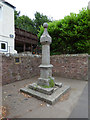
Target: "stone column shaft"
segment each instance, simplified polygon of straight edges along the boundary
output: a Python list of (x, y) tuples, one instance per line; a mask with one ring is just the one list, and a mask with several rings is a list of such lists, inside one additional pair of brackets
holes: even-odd
[(49, 65), (50, 63), (50, 47), (47, 43), (46, 45), (43, 45), (42, 48), (42, 64), (45, 65)]

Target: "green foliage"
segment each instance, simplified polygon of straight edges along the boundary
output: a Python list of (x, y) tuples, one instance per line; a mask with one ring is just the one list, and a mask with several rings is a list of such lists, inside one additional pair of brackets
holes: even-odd
[[(85, 53), (89, 53), (90, 55), (90, 38), (89, 34), (88, 17), (88, 10), (84, 8), (78, 13), (80, 14), (70, 13), (70, 15), (63, 17), (65, 18), (58, 21), (49, 22), (48, 25), (48, 31), (50, 35), (52, 38), (51, 51), (51, 55), (56, 54), (70, 54)], [(42, 26), (41, 25), (40, 30), (38, 36), (39, 40), (40, 38), (41, 34), (42, 36), (43, 30), (44, 30)]]
[(90, 28), (90, 9), (88, 9), (88, 24)]
[(20, 12), (15, 11), (14, 15), (15, 17), (15, 26), (18, 28), (28, 31), (29, 32), (33, 32), (31, 33), (37, 34), (40, 26), (45, 22), (49, 22), (50, 21), (46, 15), (41, 14), (38, 12), (35, 13), (35, 19), (31, 20), (29, 17), (24, 15), (20, 16)]
[(33, 20), (32, 20), (27, 16), (24, 15), (20, 16), (19, 16), (17, 11), (15, 11), (15, 26), (18, 28), (25, 30), (29, 32), (31, 32), (35, 34), (37, 33), (37, 30), (35, 29)]
[(18, 11), (14, 11), (14, 13), (15, 25), (17, 24), (17, 20), (20, 14), (20, 10), (18, 13)]
[(52, 20), (48, 19), (49, 18), (45, 15), (41, 14), (38, 12), (36, 12), (35, 15), (35, 19), (34, 20), (35, 26), (37, 30), (37, 34), (39, 30), (39, 27), (45, 22), (50, 22)]
[(55, 84), (54, 80), (50, 77), (49, 76), (50, 81), (49, 82), (49, 86), (45, 85), (44, 85), (40, 87), (47, 88), (51, 88), (55, 86)]
[(50, 77), (49, 80), (50, 78), (49, 85), (50, 87), (54, 87), (55, 85), (55, 84), (54, 80)]
[[(89, 5), (87, 9), (88, 9), (88, 25), (89, 27), (88, 32), (90, 33), (90, 12)], [(90, 47), (89, 48), (89, 52), (88, 52), (90, 55)], [(90, 36), (89, 34), (89, 38), (90, 41), (90, 38)], [(89, 46), (90, 44), (90, 42), (89, 41)]]

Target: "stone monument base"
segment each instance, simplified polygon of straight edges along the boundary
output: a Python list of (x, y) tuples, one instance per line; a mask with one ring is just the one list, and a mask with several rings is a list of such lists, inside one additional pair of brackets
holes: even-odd
[(61, 83), (55, 83), (55, 86), (51, 88), (44, 88), (38, 85), (36, 84), (38, 83), (32, 83), (34, 84), (29, 84), (29, 85), (25, 87), (20, 89), (20, 91), (32, 96), (37, 98), (38, 99), (39, 99), (48, 103), (48, 104), (52, 104), (51, 105), (56, 103), (58, 100), (58, 98), (59, 100), (61, 96), (65, 94), (69, 89), (70, 91), (70, 86), (61, 85), (63, 84)]

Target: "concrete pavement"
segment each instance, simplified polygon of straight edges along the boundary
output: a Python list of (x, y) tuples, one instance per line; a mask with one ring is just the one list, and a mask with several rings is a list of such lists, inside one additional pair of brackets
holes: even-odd
[[(85, 87), (88, 83), (87, 81), (78, 80), (62, 78), (58, 77), (55, 77), (55, 81), (57, 82), (61, 82), (65, 85), (70, 85), (71, 87), (71, 91), (64, 96), (54, 105), (50, 105), (42, 101), (30, 96), (28, 96), (19, 92), (20, 88), (21, 88), (27, 85), (28, 84), (35, 82), (38, 80), (38, 76), (33, 78), (32, 78), (28, 80), (19, 81), (14, 83), (3, 86), (2, 91), (2, 97), (3, 103), (2, 103), (7, 109), (7, 113), (6, 117), (9, 118), (69, 118), (70, 115), (77, 104), (83, 91)], [(84, 101), (82, 101), (82, 104), (84, 104)], [(75, 117), (77, 118), (77, 114)], [(86, 116), (87, 115), (83, 116), (86, 117)], [(86, 95), (85, 97), (87, 97)]]
[(88, 118), (88, 85), (86, 85), (83, 91), (83, 92), (80, 97), (77, 103), (77, 104), (73, 110), (70, 115), (70, 118), (77, 118), (75, 117), (80, 118)]

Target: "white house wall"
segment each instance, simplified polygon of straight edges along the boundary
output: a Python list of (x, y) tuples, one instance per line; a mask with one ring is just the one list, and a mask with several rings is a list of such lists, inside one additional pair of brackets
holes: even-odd
[[(7, 53), (16, 53), (16, 51), (14, 49), (15, 44), (14, 41), (15, 36), (14, 25), (14, 9), (11, 7), (5, 4), (0, 2), (0, 3), (2, 6), (2, 14), (0, 20), (0, 42), (5, 42), (6, 45), (7, 43), (7, 50), (1, 50), (0, 48), (0, 52)], [(11, 35), (10, 34), (14, 36), (13, 38), (9, 36)]]

